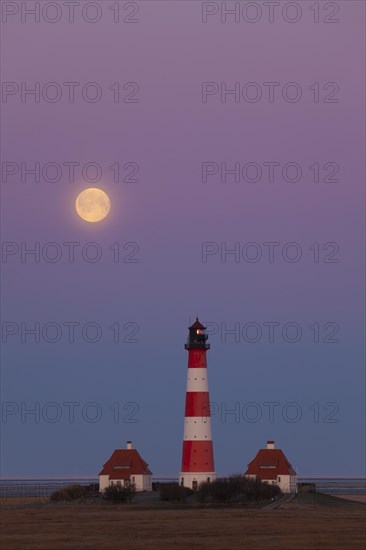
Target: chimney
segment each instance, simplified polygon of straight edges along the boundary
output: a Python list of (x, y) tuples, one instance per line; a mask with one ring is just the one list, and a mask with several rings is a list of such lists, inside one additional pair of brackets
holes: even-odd
[(273, 449), (275, 448), (275, 444), (274, 440), (268, 440), (267, 443), (267, 449)]
[(132, 449), (132, 441), (128, 440), (127, 443), (127, 449)]

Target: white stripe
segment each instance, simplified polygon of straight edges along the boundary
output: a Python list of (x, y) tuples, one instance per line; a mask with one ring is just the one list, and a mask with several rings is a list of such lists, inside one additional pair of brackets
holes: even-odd
[(207, 368), (188, 368), (187, 382), (187, 386), (186, 391), (189, 392), (208, 392), (208, 383)]
[(211, 430), (211, 417), (185, 417), (184, 432), (184, 440), (201, 441), (212, 441)]

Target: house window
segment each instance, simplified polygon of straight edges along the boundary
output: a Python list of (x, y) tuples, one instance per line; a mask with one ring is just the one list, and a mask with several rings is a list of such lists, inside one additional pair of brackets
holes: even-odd
[(135, 482), (135, 477), (133, 476), (132, 478), (132, 482)]
[(281, 482), (281, 478), (282, 477), (278, 476), (278, 481)]
[(119, 479), (117, 482), (117, 485), (121, 486), (121, 482)]
[(114, 485), (114, 481), (111, 481), (110, 484), (113, 485)]
[(181, 481), (181, 486), (185, 485), (184, 484), (184, 479), (182, 476)]
[(210, 481), (210, 477), (207, 478), (207, 483), (210, 483), (211, 479)]

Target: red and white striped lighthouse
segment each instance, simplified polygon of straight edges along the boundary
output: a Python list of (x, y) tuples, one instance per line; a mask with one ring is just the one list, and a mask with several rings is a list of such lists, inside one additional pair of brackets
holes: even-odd
[(197, 318), (195, 323), (189, 327), (189, 336), (185, 347), (188, 351), (188, 369), (186, 395), (184, 432), (183, 441), (182, 466), (179, 478), (179, 484), (195, 490), (201, 482), (212, 482), (216, 477), (214, 465), (208, 384), (206, 353), (210, 346), (207, 342), (208, 337), (205, 333), (206, 328), (201, 324)]

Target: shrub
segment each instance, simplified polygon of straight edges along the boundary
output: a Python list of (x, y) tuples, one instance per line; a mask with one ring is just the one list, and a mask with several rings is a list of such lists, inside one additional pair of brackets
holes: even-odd
[(217, 479), (210, 483), (203, 483), (199, 485), (196, 497), (198, 502), (203, 502), (210, 501), (223, 503), (257, 501), (271, 499), (282, 493), (277, 485), (270, 485), (254, 479), (246, 478), (240, 475), (225, 478)]
[(114, 503), (131, 502), (135, 496), (136, 491), (135, 490), (135, 486), (131, 485), (124, 487), (121, 485), (118, 484), (107, 487), (103, 493), (103, 497), (107, 500)]
[(159, 489), (160, 495), (160, 499), (164, 501), (173, 501), (184, 502), (189, 495), (194, 492), (188, 488), (182, 486), (177, 483), (165, 483), (160, 485)]
[(56, 490), (51, 494), (50, 499), (52, 501), (70, 501), (79, 500), (85, 498), (87, 491), (87, 487), (82, 485), (75, 484), (66, 486)]

